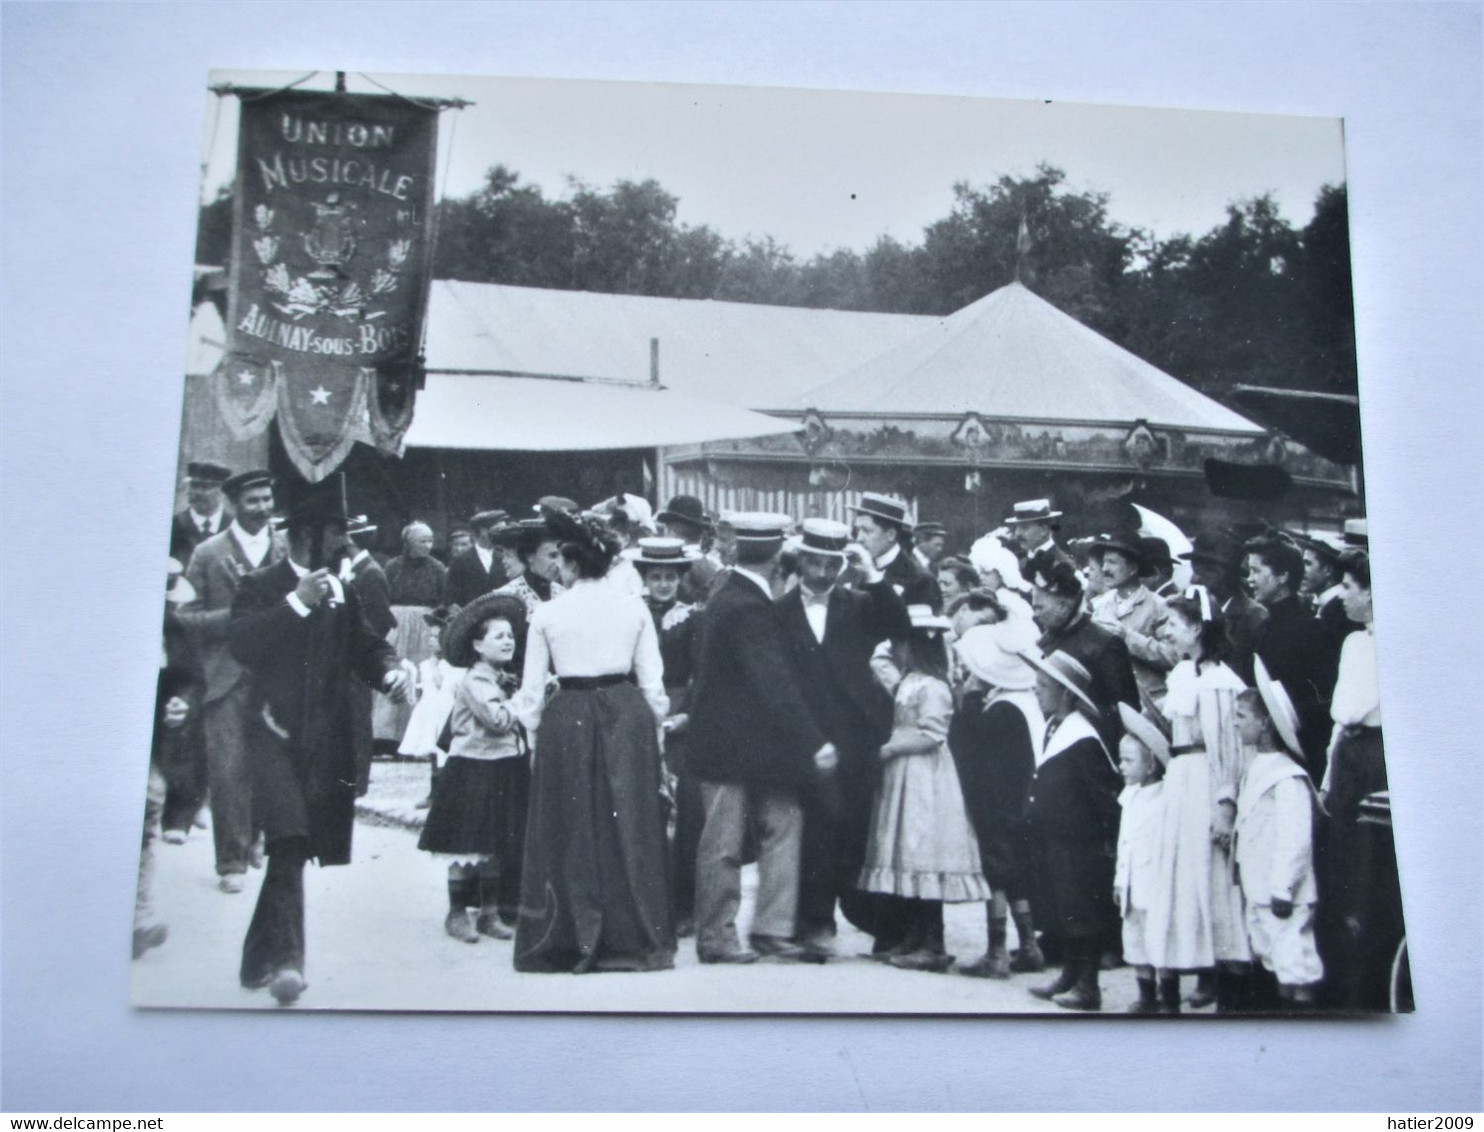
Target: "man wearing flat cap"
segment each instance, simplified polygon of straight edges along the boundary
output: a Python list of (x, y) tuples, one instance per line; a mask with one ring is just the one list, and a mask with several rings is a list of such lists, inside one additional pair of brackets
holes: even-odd
[(350, 682), (357, 680), (404, 700), (412, 687), (391, 646), (369, 628), (345, 567), (350, 556), (343, 476), (338, 473), (321, 483), (296, 487), (283, 510), (288, 554), (278, 562), (243, 576), (233, 603), (228, 635), (230, 652), (251, 674), (247, 741), (253, 770), (255, 813), (265, 832), (268, 867), (243, 947), (239, 979), (246, 989), (268, 988), (280, 1005), (292, 1005), (306, 988), (303, 867), (311, 858), (323, 865), (349, 864), (354, 820), (355, 762)]
[(502, 564), (501, 557), (492, 540), (492, 531), (509, 520), (508, 512), (498, 509), (479, 511), (468, 522), (474, 536), (474, 546), (460, 554), (453, 556), (449, 563), (446, 584), (446, 599), (448, 604), (463, 606), (477, 598), (506, 584), (510, 579)]
[[(838, 757), (802, 695), (800, 674), (787, 645), (772, 586), (790, 522), (787, 516), (749, 513), (730, 516), (736, 542), (736, 564), (708, 603), (703, 619), (690, 702), (691, 768), (700, 782), (705, 817), (698, 848), (696, 897), (697, 951), (702, 963), (749, 963), (764, 955), (797, 960), (823, 958), (795, 945), (802, 824), (801, 795), (814, 788), (816, 777), (833, 772)], [(742, 947), (736, 931), (743, 843), (750, 823), (757, 829), (758, 887), (749, 949)]]
[(908, 516), (907, 503), (900, 498), (865, 492), (857, 505), (848, 508), (854, 515), (854, 538), (869, 552), (877, 569), (881, 570), (905, 605), (928, 605), (934, 613), (942, 613), (943, 603), (941, 590), (935, 578), (916, 561), (912, 554), (912, 524)]
[(191, 553), (201, 541), (222, 531), (232, 516), (223, 504), (223, 486), (233, 473), (221, 464), (203, 461), (192, 461), (187, 464), (186, 485), (188, 507), (173, 516), (170, 543), (170, 556), (183, 563), (188, 563)]
[(227, 480), (222, 489), (233, 505), (233, 518), (227, 529), (200, 542), (191, 556), (185, 575), (197, 597), (178, 614), (199, 654), (206, 677), (202, 711), (208, 788), (219, 887), (225, 893), (240, 893), (249, 864), (262, 864), (256, 851), (252, 809), (252, 778), (245, 737), (249, 690), (249, 676), (229, 651), (228, 639), (232, 605), (243, 576), (281, 560), (285, 552), (284, 540), (270, 524), (274, 505), (273, 478), (267, 470), (257, 469), (238, 473)]
[(798, 551), (800, 584), (777, 600), (786, 640), (801, 676), (800, 688), (818, 726), (838, 750), (840, 762), (828, 792), (817, 790), (804, 794), (804, 823), (797, 937), (804, 946), (825, 952), (836, 929), (834, 913), (837, 898), (848, 920), (879, 939), (890, 933), (881, 915), (892, 904), (856, 889), (870, 833), (873, 801), (881, 770), (879, 751), (892, 732), (893, 700), (871, 671), (871, 653), (882, 641), (906, 639), (912, 626), (904, 603), (862, 545), (850, 542), (850, 530), (842, 523), (813, 517), (804, 521)]
[(918, 522), (913, 531), (914, 542), (913, 557), (929, 574), (936, 576), (938, 563), (947, 556), (948, 529), (943, 523), (932, 521)]

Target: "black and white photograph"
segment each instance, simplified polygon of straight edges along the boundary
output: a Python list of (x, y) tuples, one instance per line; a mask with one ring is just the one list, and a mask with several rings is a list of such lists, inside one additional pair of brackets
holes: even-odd
[(218, 71), (209, 78), (174, 515), (164, 589), (162, 643), (133, 937), (133, 1005), (294, 1010), (1302, 1016), (1414, 1010), (1384, 748), (1359, 405), (1344, 138), (1339, 119), (819, 90), (364, 73)]

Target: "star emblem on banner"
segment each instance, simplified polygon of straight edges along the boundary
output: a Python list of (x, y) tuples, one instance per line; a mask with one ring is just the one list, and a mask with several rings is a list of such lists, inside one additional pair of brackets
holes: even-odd
[(251, 385), (255, 379), (255, 375), (246, 369), (241, 369), (235, 376), (239, 384), (244, 385)]
[(321, 385), (310, 391), (310, 396), (312, 404), (317, 405), (327, 405), (332, 393)]

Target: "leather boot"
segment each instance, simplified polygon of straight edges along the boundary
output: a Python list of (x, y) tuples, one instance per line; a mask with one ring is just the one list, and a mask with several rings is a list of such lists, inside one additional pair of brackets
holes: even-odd
[(514, 932), (502, 923), (499, 913), (500, 887), (500, 873), (487, 867), (482, 867), (477, 877), (480, 899), (480, 908), (475, 925), (478, 933), (493, 939), (504, 941), (514, 939)]
[(445, 920), (445, 932), (451, 937), (464, 943), (477, 943), (480, 936), (468, 919), (467, 908), (475, 902), (476, 879), (468, 867), (455, 865), (449, 868), (448, 888), (450, 908)]
[(1154, 977), (1136, 977), (1138, 997), (1135, 1003), (1130, 1006), (1128, 1013), (1138, 1015), (1151, 1015), (1159, 1013), (1160, 1009), (1156, 994), (1156, 987)]
[(1179, 978), (1179, 974), (1163, 974), (1159, 976), (1158, 987), (1160, 1014), (1179, 1015), (1181, 1011), (1181, 1000)]
[(1077, 963), (1077, 979), (1072, 988), (1065, 993), (1056, 996), (1051, 1000), (1057, 1005), (1065, 1009), (1088, 1012), (1100, 1011), (1102, 1003), (1098, 979), (1100, 967), (1100, 949), (1094, 946), (1089, 953), (1081, 956)]
[(1249, 998), (1246, 973), (1218, 966), (1215, 976), (1215, 1002), (1217, 1014), (1231, 1014), (1244, 1013), (1249, 1010)]
[(1052, 1000), (1058, 995), (1068, 992), (1075, 986), (1080, 973), (1080, 963), (1070, 955), (1057, 978), (1047, 985), (1029, 988), (1029, 994), (1043, 1000)]

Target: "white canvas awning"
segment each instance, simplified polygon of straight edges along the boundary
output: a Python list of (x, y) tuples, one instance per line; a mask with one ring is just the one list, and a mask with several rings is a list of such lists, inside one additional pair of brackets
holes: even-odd
[(414, 420), (404, 440), (408, 447), (495, 450), (552, 451), (654, 447), (792, 433), (800, 427), (797, 423), (671, 391), (638, 385), (484, 374), (430, 374), (425, 389), (418, 394)]

